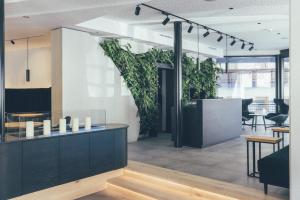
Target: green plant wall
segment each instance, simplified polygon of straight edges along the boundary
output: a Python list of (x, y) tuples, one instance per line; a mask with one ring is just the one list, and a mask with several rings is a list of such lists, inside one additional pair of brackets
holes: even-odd
[[(110, 57), (119, 70), (132, 94), (138, 109), (138, 114), (140, 118), (140, 134), (147, 134), (156, 133), (157, 131), (159, 109), (157, 100), (158, 90), (158, 72), (157, 63), (173, 64), (173, 51), (165, 51), (154, 48), (147, 52), (142, 54), (136, 54), (132, 53), (130, 43), (122, 47), (117, 39), (113, 39), (111, 40), (106, 40), (99, 45), (104, 49), (106, 55)], [(201, 63), (199, 68), (194, 59), (185, 55), (183, 57), (183, 103), (188, 102), (190, 87), (194, 87), (195, 91), (194, 98), (199, 98), (204, 91), (207, 97), (214, 97), (216, 93), (217, 80), (219, 71), (212, 59), (208, 59)]]

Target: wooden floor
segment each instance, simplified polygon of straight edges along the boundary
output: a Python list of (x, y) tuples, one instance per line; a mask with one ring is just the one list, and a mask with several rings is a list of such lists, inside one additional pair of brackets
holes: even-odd
[(262, 191), (228, 183), (207, 178), (192, 175), (172, 170), (154, 166), (133, 161), (129, 161), (128, 167), (124, 171), (124, 175), (108, 180), (106, 189), (94, 194), (80, 198), (79, 200), (278, 200), (280, 199), (270, 196), (266, 196)]

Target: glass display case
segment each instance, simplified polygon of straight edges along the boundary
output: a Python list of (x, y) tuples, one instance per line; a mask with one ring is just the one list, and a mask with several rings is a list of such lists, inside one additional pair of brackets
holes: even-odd
[[(33, 133), (30, 135), (36, 136), (40, 136), (44, 135), (44, 120), (51, 120), (50, 125), (50, 132), (55, 133), (59, 133), (60, 131), (59, 123), (61, 119), (65, 119), (66, 132), (74, 132), (74, 129), (72, 130), (73, 123), (76, 121), (78, 127), (77, 131), (81, 131), (85, 130), (88, 124), (90, 128), (88, 129), (99, 128), (105, 128), (106, 122), (106, 110), (70, 110), (72, 111), (57, 112), (51, 113), (47, 112), (43, 113), (6, 113), (5, 124), (5, 133), (6, 139), (11, 140), (28, 137), (28, 124), (31, 124), (33, 127)], [(27, 127), (27, 133), (26, 130), (26, 125)]]

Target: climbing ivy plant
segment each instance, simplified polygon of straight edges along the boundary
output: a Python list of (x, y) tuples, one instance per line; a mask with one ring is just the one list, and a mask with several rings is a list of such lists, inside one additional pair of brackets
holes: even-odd
[[(158, 72), (157, 63), (161, 63), (173, 65), (173, 57), (174, 55), (172, 51), (166, 51), (154, 48), (147, 52), (142, 54), (136, 54), (132, 53), (130, 44), (121, 46), (118, 40), (114, 39), (110, 40), (106, 40), (99, 45), (104, 49), (106, 55), (110, 57), (119, 70), (132, 94), (138, 109), (138, 114), (140, 118), (140, 134), (151, 134), (157, 132), (158, 118), (158, 103), (157, 99), (158, 91)], [(216, 93), (216, 87), (219, 70), (216, 66), (212, 59), (208, 59), (200, 64), (200, 68), (193, 58), (183, 55), (183, 102), (188, 102), (190, 90), (191, 86), (195, 90), (194, 98), (199, 98), (204, 92), (207, 97), (214, 97)]]

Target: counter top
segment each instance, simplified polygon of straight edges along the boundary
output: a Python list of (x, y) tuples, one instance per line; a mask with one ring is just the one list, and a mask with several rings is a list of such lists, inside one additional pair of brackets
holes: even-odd
[(103, 125), (95, 126), (90, 130), (85, 130), (84, 128), (80, 128), (78, 132), (67, 131), (66, 133), (59, 133), (59, 131), (54, 131), (50, 133), (52, 134), (48, 136), (44, 135), (41, 135), (29, 138), (25, 137), (18, 137), (7, 134), (4, 141), (0, 139), (0, 144), (3, 143), (17, 142), (20, 141), (34, 140), (46, 138), (53, 137), (70, 136), (76, 134), (87, 134), (89, 133), (109, 130), (118, 129), (128, 128), (129, 126), (125, 124), (124, 124), (110, 123), (112, 124), (107, 124)]

